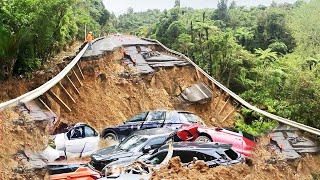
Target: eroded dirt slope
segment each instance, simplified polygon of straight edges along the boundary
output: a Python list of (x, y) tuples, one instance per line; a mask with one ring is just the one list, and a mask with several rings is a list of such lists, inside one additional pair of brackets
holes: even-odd
[[(132, 71), (121, 65), (117, 60), (104, 59), (96, 62), (87, 64), (85, 69), (91, 69), (87, 67), (94, 66), (96, 73), (90, 75), (89, 71), (86, 74), (88, 75), (84, 82), (85, 86), (81, 88), (81, 95), (77, 98), (77, 102), (74, 106), (74, 110), (70, 113), (61, 112), (61, 116), (63, 121), (75, 123), (80, 121), (88, 123), (100, 130), (108, 126), (112, 126), (120, 124), (129, 117), (142, 111), (158, 109), (172, 109), (187, 110), (193, 112), (202, 117), (207, 125), (214, 126), (221, 126), (220, 120), (225, 116), (222, 112), (220, 118), (216, 112), (226, 102), (220, 101), (218, 108), (214, 110), (215, 105), (218, 101), (218, 97), (205, 104), (188, 106), (181, 103), (177, 97), (184, 89), (196, 83), (201, 82), (197, 76), (193, 67), (184, 67), (165, 69), (159, 69), (154, 75), (144, 76), (139, 76), (123, 77), (123, 72)], [(223, 122), (224, 126), (233, 126), (233, 119), (231, 118)], [(229, 112), (233, 107), (229, 103), (225, 112)]]

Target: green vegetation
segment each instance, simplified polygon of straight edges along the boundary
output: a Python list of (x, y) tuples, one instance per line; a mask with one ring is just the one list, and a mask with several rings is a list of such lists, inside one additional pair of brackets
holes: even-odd
[[(216, 9), (195, 10), (191, 8), (180, 8), (180, 1), (175, 1), (175, 6), (171, 9), (157, 14), (137, 13), (123, 15), (122, 20), (132, 22), (131, 26), (135, 28), (135, 21), (129, 21), (136, 18), (148, 22), (144, 27), (139, 24), (140, 28), (130, 29), (131, 33), (158, 39), (168, 47), (185, 53), (212, 76), (251, 103), (264, 110), (320, 129), (320, 85), (319, 74), (320, 70), (318, 65), (320, 58), (320, 26), (319, 22), (320, 2), (316, 0), (311, 0), (310, 2), (298, 1), (294, 4), (282, 4), (272, 3), (270, 7), (259, 6), (250, 8), (238, 6), (232, 1), (228, 7), (228, 0), (220, 0)], [(276, 124), (256, 115), (249, 115), (242, 113), (244, 120), (239, 120), (236, 124), (239, 129), (258, 135)], [(124, 33), (126, 28), (121, 28)], [(251, 118), (251, 122), (246, 121)], [(243, 123), (246, 122), (249, 126)]]
[(0, 79), (4, 79), (10, 77), (14, 74), (19, 74), (33, 71), (39, 68), (43, 62), (47, 61), (54, 54), (76, 39), (83, 40), (85, 35), (85, 26), (97, 36), (106, 30), (110, 25), (109, 20), (113, 17), (104, 7), (101, 0), (48, 0), (44, 1), (40, 0), (2, 0), (0, 3), (0, 43)]

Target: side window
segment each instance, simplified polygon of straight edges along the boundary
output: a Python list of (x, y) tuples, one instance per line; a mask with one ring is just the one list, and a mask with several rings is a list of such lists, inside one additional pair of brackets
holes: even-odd
[(197, 159), (199, 160), (203, 160), (203, 156), (201, 156), (201, 154), (195, 151), (174, 151), (173, 153), (173, 157), (179, 156), (181, 160), (182, 163), (188, 163), (192, 161), (193, 161), (193, 157), (199, 158)]
[(181, 124), (181, 122), (179, 118), (179, 114), (176, 112), (167, 112), (166, 118), (166, 122), (168, 123), (177, 124)]
[(163, 151), (158, 153), (157, 153), (148, 159), (149, 160), (151, 164), (160, 164), (165, 158), (168, 152), (167, 151)]
[(183, 123), (197, 123), (198, 121), (198, 116), (195, 115), (190, 113), (180, 112), (179, 115), (180, 119), (182, 122)]
[(133, 117), (127, 120), (126, 122), (133, 122), (144, 121), (145, 117), (147, 116), (148, 112), (142, 112), (144, 113), (139, 113), (141, 114), (136, 115)]
[(149, 121), (155, 121), (164, 120), (165, 118), (165, 112), (163, 111), (151, 111), (149, 114), (148, 122)]
[(161, 147), (164, 143), (166, 139), (166, 137), (161, 137), (159, 138), (151, 139), (146, 145), (146, 146), (150, 146), (151, 148), (152, 149)]
[(84, 127), (85, 131), (85, 137), (92, 137), (97, 136), (97, 133), (90, 127), (86, 126)]
[(79, 126), (79, 127), (74, 128), (70, 130), (70, 138), (68, 139), (74, 140), (72, 139), (77, 139), (84, 138), (84, 135), (83, 126)]

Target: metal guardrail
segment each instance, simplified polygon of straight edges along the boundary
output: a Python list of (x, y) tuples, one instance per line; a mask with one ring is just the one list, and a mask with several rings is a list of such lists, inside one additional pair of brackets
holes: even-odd
[[(37, 88), (31, 91), (16, 98), (0, 104), (0, 111), (6, 108), (13, 107), (19, 105), (19, 104), (28, 102), (37, 98), (49, 90), (54, 86), (60, 82), (72, 69), (78, 62), (81, 58), (87, 49), (88, 48), (88, 44), (87, 43), (84, 47), (70, 63), (57, 75), (53, 78), (44, 84)], [(93, 41), (94, 42), (95, 42), (104, 38), (98, 38)]]
[(189, 62), (200, 72), (205, 76), (213, 83), (222, 90), (228, 94), (232, 97), (243, 106), (269, 118), (290, 126), (295, 127), (301, 130), (320, 136), (320, 130), (300, 123), (281, 117), (262, 110), (252, 105), (243, 99), (223, 85), (209, 75), (202, 69), (190, 59), (188, 57), (181, 53), (170, 49), (163, 45), (162, 43), (157, 40), (146, 38), (141, 38), (148, 41), (155, 42), (171, 53), (175, 54), (185, 59)]

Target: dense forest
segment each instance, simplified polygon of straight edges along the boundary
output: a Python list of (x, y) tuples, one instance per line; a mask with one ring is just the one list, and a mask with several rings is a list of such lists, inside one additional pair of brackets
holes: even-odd
[(110, 25), (110, 20), (112, 16), (105, 8), (101, 0), (15, 0), (0, 0), (0, 74), (0, 79), (5, 79), (15, 74), (20, 74), (33, 71), (37, 69), (52, 56), (63, 48), (77, 39), (82, 41), (85, 36), (85, 29), (89, 30), (94, 32), (96, 36), (108, 30)]
[[(310, 2), (298, 1), (294, 4), (278, 4), (274, 2), (268, 7), (263, 6), (253, 7), (242, 7), (233, 2), (225, 0), (220, 0), (217, 9), (196, 10), (191, 8), (180, 8), (180, 1), (176, 0), (173, 8), (164, 12), (154, 11), (135, 13), (130, 10), (125, 14), (120, 16), (121, 22), (115, 25), (117, 29), (124, 32), (157, 39), (169, 47), (186, 54), (211, 75), (229, 88), (254, 105), (269, 112), (301, 122), (315, 127), (320, 128), (320, 82), (319, 78), (320, 68), (318, 64), (320, 57), (320, 15), (320, 0), (311, 0)], [(266, 119), (243, 108), (242, 115), (253, 124), (249, 127), (240, 120), (237, 123), (238, 127), (258, 135), (257, 129), (262, 131), (275, 123), (270, 121), (262, 123)], [(141, 20), (146, 24), (141, 26)]]
[[(220, 0), (216, 9), (209, 9), (197, 10), (190, 8), (181, 8), (179, 0), (174, 0), (172, 9), (162, 11), (158, 10), (149, 10), (145, 12), (135, 12), (131, 8), (124, 14), (117, 17), (107, 11), (100, 0), (1, 0), (0, 5), (0, 79), (4, 79), (16, 74), (28, 73), (37, 69), (51, 57), (69, 44), (76, 40), (83, 40), (86, 28), (94, 32), (95, 36), (112, 32), (119, 32), (157, 39), (169, 47), (184, 53), (192, 59), (212, 76), (245, 99), (260, 108), (272, 113), (298, 121), (305, 124), (320, 128), (320, 82), (319, 77), (320, 69), (318, 65), (320, 58), (320, 4), (320, 0), (298, 1), (293, 4), (278, 4), (274, 2), (269, 6), (247, 7), (238, 6), (234, 1)], [(273, 126), (275, 122), (270, 121), (246, 109), (242, 109), (237, 124), (238, 128), (243, 129), (256, 135)], [(250, 125), (244, 124), (244, 120)]]

